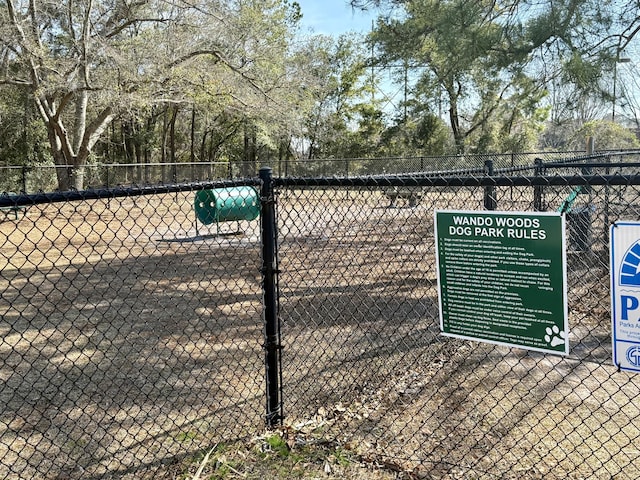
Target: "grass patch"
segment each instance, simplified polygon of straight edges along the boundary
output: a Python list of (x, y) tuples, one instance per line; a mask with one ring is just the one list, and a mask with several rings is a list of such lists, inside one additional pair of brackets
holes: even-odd
[(195, 439), (197, 435), (195, 432), (189, 431), (187, 432), (181, 432), (176, 435), (175, 439), (179, 442), (183, 442), (193, 440)]
[(386, 471), (366, 463), (354, 452), (336, 442), (317, 440), (302, 443), (287, 431), (271, 431), (249, 441), (216, 445), (208, 451), (203, 451), (193, 457), (176, 478), (183, 480), (230, 480), (241, 479), (256, 480), (279, 479), (343, 479), (347, 480), (360, 479), (385, 480), (411, 478), (394, 471)]

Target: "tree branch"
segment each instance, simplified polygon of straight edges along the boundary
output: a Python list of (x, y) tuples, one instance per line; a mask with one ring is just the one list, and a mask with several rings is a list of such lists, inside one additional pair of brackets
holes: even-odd
[(129, 26), (139, 23), (165, 23), (171, 20), (170, 19), (160, 18), (134, 18), (126, 21), (119, 25), (115, 26), (113, 30), (103, 34), (106, 39), (109, 39), (117, 35)]
[(3, 79), (0, 79), (0, 85), (24, 86), (31, 86), (34, 84), (33, 83), (27, 80), (19, 79), (12, 79), (7, 78)]
[(200, 56), (212, 56), (219, 62), (220, 62), (232, 71), (248, 82), (252, 87), (270, 101), (274, 101), (263, 88), (259, 85), (255, 79), (248, 75), (239, 67), (235, 66), (229, 61), (228, 61), (220, 51), (215, 49), (213, 50), (202, 50), (194, 51), (168, 64), (167, 67), (172, 68), (193, 58)]
[(36, 4), (35, 0), (29, 0), (29, 9), (31, 16), (32, 31), (33, 39), (40, 48), (42, 47), (42, 43), (37, 29), (38, 23), (36, 20), (37, 16), (36, 11)]
[(66, 160), (67, 164), (72, 164), (73, 159), (74, 155), (67, 132), (64, 126), (59, 118), (52, 118), (48, 121), (50, 126), (53, 130), (59, 142), (60, 148)]
[(86, 149), (87, 153), (90, 152), (93, 147), (109, 124), (110, 124), (114, 117), (113, 111), (111, 107), (107, 107), (87, 126), (80, 148), (81, 149)]

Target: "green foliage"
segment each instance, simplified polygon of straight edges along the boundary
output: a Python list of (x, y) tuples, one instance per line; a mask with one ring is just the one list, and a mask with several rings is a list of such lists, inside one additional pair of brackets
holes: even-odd
[(186, 442), (191, 441), (195, 439), (197, 435), (197, 433), (192, 431), (187, 431), (185, 432), (180, 432), (175, 436), (175, 440), (179, 442)]
[(452, 153), (454, 149), (450, 132), (446, 125), (437, 115), (426, 113), (419, 116), (402, 119), (386, 129), (382, 136), (380, 149), (383, 156), (406, 156), (429, 155), (442, 155)]
[(388, 63), (400, 60), (426, 67), (415, 90), (430, 106), (432, 111), (439, 110), (444, 99), (449, 116), (449, 123), (459, 154), (467, 148), (468, 137), (476, 132), (476, 149), (489, 144), (481, 139), (493, 128), (487, 124), (494, 122), (499, 109), (507, 102), (513, 103), (525, 94), (523, 87), (523, 55), (507, 55), (508, 52), (517, 50), (515, 43), (520, 42), (515, 36), (516, 28), (507, 29), (510, 24), (508, 12), (492, 1), (467, 2), (462, 0), (418, 0), (403, 2), (405, 15), (398, 18), (389, 18), (379, 23), (373, 39), (381, 49), (381, 62)]
[(266, 438), (266, 444), (270, 450), (274, 452), (279, 456), (284, 457), (288, 457), (290, 453), (290, 449), (285, 440), (281, 435), (277, 434), (273, 434)]
[(46, 130), (34, 112), (29, 98), (23, 89), (16, 87), (5, 86), (0, 97), (0, 165), (13, 168), (0, 168), (0, 192), (18, 192), (23, 190), (30, 191), (55, 188), (54, 175), (53, 169), (30, 169), (34, 166), (51, 165), (51, 158), (45, 146), (47, 142)]
[[(212, 160), (241, 152), (240, 157), (257, 161), (259, 155), (269, 158), (274, 152), (288, 151), (281, 144), (302, 133), (300, 107), (305, 111), (305, 94), (298, 86), (299, 75), (306, 67), (295, 54), (294, 37), (301, 14), (299, 3), (288, 0), (229, 0), (199, 5), (183, 3), (165, 10), (152, 2), (139, 2), (125, 8), (113, 8), (110, 2), (74, 3), (69, 0), (43, 8), (40, 0), (35, 0), (32, 8), (39, 12), (38, 24), (30, 27), (29, 7), (18, 5), (15, 12), (0, 4), (4, 35), (0, 39), (0, 51), (16, 53), (3, 56), (7, 63), (0, 75), (0, 90), (13, 89), (26, 95), (29, 104), (36, 104), (49, 134), (43, 137), (56, 163), (63, 165), (85, 165), (97, 140), (103, 140), (95, 151), (104, 162), (146, 162), (194, 160)], [(43, 49), (22, 48), (18, 28), (3, 27), (22, 23), (30, 44), (42, 43)], [(6, 144), (3, 138), (0, 149), (16, 151), (10, 156), (19, 157), (16, 146)], [(245, 125), (251, 125), (250, 149), (246, 147)]]
[[(640, 29), (635, 28), (639, 17), (633, 7), (618, 1), (601, 3), (590, 0), (556, 0), (539, 3), (454, 0), (353, 0), (353, 5), (394, 5), (393, 15), (381, 15), (368, 45), (360, 35), (304, 37), (298, 26), (304, 12), (295, 0), (227, 0), (196, 5), (184, 3), (165, 9), (152, 2), (136, 2), (124, 8), (108, 1), (47, 3), (37, 0), (31, 4), (15, 4), (15, 12), (0, 2), (0, 48), (4, 61), (0, 81), (0, 159), (7, 165), (55, 162), (62, 165), (90, 165), (96, 162), (227, 161), (248, 160), (247, 173), (255, 173), (253, 164), (287, 160), (296, 156), (365, 158), (383, 156), (526, 150), (534, 147), (547, 115), (559, 123), (575, 118), (585, 99), (611, 103), (611, 80), (621, 49)], [(407, 98), (399, 112), (389, 112), (381, 105), (375, 76), (370, 74), (371, 46), (379, 66), (405, 64)], [(21, 39), (14, 25), (21, 25), (27, 40)], [(39, 13), (33, 26), (30, 8)], [(24, 48), (41, 43), (43, 48)], [(71, 145), (68, 152), (59, 145)]]
[(577, 52), (573, 52), (571, 56), (564, 62), (564, 77), (565, 81), (570, 82), (575, 85), (578, 89), (592, 92), (597, 88), (597, 84), (602, 71), (602, 65), (594, 59), (585, 58)]
[[(255, 480), (280, 478), (293, 479), (324, 478), (331, 480), (343, 480), (369, 478), (375, 478), (381, 480), (390, 480), (398, 477), (398, 471), (385, 471), (378, 465), (368, 465), (351, 449), (320, 437), (307, 439), (305, 433), (284, 432), (270, 432), (253, 440), (251, 444), (240, 442), (218, 445), (207, 451), (202, 451), (180, 466), (181, 470), (174, 476), (182, 480), (214, 480), (242, 478)], [(292, 446), (287, 446), (287, 435), (295, 435), (300, 442), (290, 442)], [(320, 435), (319, 431), (313, 435)]]
[[(585, 101), (574, 101), (580, 96), (608, 102), (611, 95), (603, 76), (610, 83), (614, 63), (622, 48), (640, 32), (640, 14), (620, 1), (602, 3), (591, 0), (562, 0), (531, 3), (523, 1), (509, 2), (450, 0), (380, 0), (373, 3), (377, 6), (395, 7), (380, 17), (372, 37), (381, 65), (401, 62), (422, 67), (419, 81), (415, 83), (414, 100), (421, 98), (431, 111), (445, 111), (458, 152), (470, 151), (479, 152), (534, 147), (545, 116), (557, 116), (560, 111), (569, 118)], [(351, 4), (365, 8), (372, 2), (353, 0)], [(545, 106), (543, 92), (551, 90), (553, 95)], [(571, 97), (562, 98), (567, 91)]]
[(16, 87), (5, 86), (2, 90), (3, 94), (0, 98), (0, 160), (4, 165), (25, 166), (44, 163), (49, 159), (41, 145), (46, 141), (46, 131), (34, 112), (29, 98), (24, 90)]
[(569, 140), (569, 147), (576, 150), (584, 150), (586, 143), (588, 137), (593, 137), (595, 141), (595, 146), (597, 150), (635, 149), (640, 148), (640, 142), (636, 136), (635, 133), (617, 123), (603, 120), (586, 122), (582, 127), (574, 131)]
[(373, 152), (383, 126), (382, 114), (375, 102), (372, 102), (365, 67), (366, 52), (360, 38), (354, 35), (343, 35), (334, 40), (328, 37), (314, 37), (307, 50), (310, 60), (310, 68), (304, 78), (314, 101), (305, 118), (306, 135), (309, 139), (307, 158), (331, 158), (368, 156)]
[(484, 153), (488, 152), (505, 153), (531, 151), (537, 148), (539, 137), (543, 130), (548, 119), (550, 108), (541, 104), (547, 94), (546, 90), (541, 90), (527, 76), (518, 76), (511, 85), (512, 93), (509, 97), (505, 98), (486, 115), (486, 120), (477, 124), (481, 126), (467, 137), (467, 147), (470, 152), (477, 153)]

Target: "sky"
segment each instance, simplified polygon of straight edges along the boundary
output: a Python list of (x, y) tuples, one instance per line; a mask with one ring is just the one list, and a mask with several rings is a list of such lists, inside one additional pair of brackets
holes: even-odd
[[(336, 36), (351, 31), (362, 33), (368, 33), (372, 27), (372, 21), (376, 19), (377, 15), (376, 11), (369, 11), (363, 12), (357, 9), (352, 9), (348, 0), (296, 0), (300, 6), (303, 17), (301, 23), (302, 32), (310, 29), (316, 34), (332, 35)], [(382, 79), (378, 86), (377, 97), (383, 101), (382, 108), (392, 110), (397, 107), (398, 103), (402, 97), (402, 88), (395, 85), (390, 81)], [(388, 78), (389, 72), (378, 71), (378, 75), (384, 75)]]
[(303, 30), (307, 30), (312, 29), (314, 34), (337, 35), (351, 31), (355, 31), (365, 33), (370, 31), (375, 15), (370, 12), (364, 12), (352, 9), (347, 0), (296, 0), (300, 6), (303, 15), (302, 24)]

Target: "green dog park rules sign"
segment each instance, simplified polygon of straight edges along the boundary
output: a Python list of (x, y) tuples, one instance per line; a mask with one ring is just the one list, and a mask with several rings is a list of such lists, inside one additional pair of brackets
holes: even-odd
[(568, 339), (564, 218), (558, 213), (451, 211), (435, 210), (436, 259), (437, 263), (441, 328), (444, 335), (564, 355), (569, 353)]

